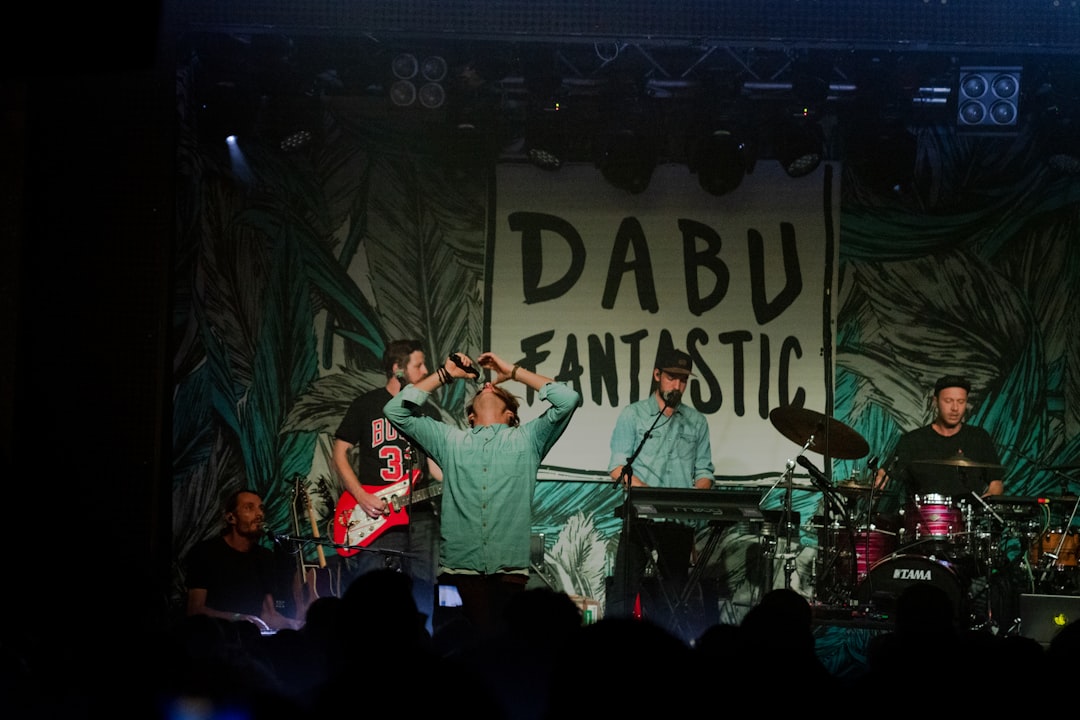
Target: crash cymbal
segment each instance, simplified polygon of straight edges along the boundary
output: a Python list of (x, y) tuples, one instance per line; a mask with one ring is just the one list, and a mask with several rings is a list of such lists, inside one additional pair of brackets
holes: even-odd
[(1004, 471), (1004, 466), (993, 464), (974, 461), (962, 456), (950, 458), (930, 460), (917, 460), (913, 462), (916, 464), (963, 468), (982, 469), (997, 471)]
[(846, 425), (826, 415), (807, 409), (788, 406), (773, 409), (769, 416), (773, 425), (786, 438), (800, 445), (804, 445), (812, 439), (813, 443), (806, 449), (825, 455), (827, 451), (829, 457), (843, 459), (860, 459), (869, 453), (869, 446), (866, 440), (854, 430)]

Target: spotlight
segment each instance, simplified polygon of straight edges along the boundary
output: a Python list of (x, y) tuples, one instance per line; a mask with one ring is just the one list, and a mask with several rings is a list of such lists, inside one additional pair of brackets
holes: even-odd
[(419, 69), (419, 64), (415, 55), (408, 53), (400, 53), (391, 61), (391, 71), (395, 77), (401, 80), (409, 80), (415, 77)]
[(446, 77), (448, 68), (446, 60), (440, 56), (429, 56), (424, 58), (420, 66), (420, 72), (424, 79), (431, 82), (440, 82)]
[(707, 192), (713, 195), (720, 196), (735, 190), (741, 183), (748, 170), (747, 146), (727, 130), (716, 130), (698, 141), (697, 146), (690, 156), (689, 170), (697, 173), (700, 186)]
[(820, 126), (815, 122), (809, 120), (784, 122), (778, 129), (775, 140), (775, 155), (785, 171), (791, 177), (796, 178), (805, 176), (816, 170), (823, 160), (824, 139)]
[(302, 148), (308, 144), (312, 138), (312, 133), (307, 130), (300, 130), (286, 136), (280, 141), (279, 146), (281, 150), (288, 152), (294, 151)]
[(391, 101), (395, 106), (404, 107), (410, 106), (417, 100), (417, 89), (414, 83), (408, 80), (398, 80), (391, 85), (390, 90), (390, 97)]
[(533, 164), (542, 169), (551, 171), (560, 169), (567, 151), (567, 144), (563, 120), (564, 116), (561, 101), (551, 100), (532, 111), (526, 121), (524, 141), (527, 157)]
[(601, 154), (599, 165), (605, 179), (615, 187), (634, 194), (639, 194), (647, 189), (657, 162), (655, 145), (650, 139), (630, 130), (619, 130), (608, 139)]
[(441, 107), (444, 103), (446, 98), (446, 94), (445, 90), (441, 84), (434, 82), (429, 82), (422, 85), (418, 91), (418, 98), (421, 105), (426, 108), (431, 109), (435, 109)]
[(961, 67), (960, 71), (957, 113), (957, 123), (961, 128), (996, 129), (1013, 129), (1017, 125), (1019, 110), (1021, 67)]

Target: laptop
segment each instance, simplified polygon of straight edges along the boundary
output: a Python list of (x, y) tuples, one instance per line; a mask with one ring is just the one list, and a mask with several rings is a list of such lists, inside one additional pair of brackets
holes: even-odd
[(1020, 634), (1036, 640), (1045, 647), (1048, 647), (1052, 639), (1063, 627), (1071, 622), (1080, 621), (1080, 596), (1036, 594), (1020, 594)]

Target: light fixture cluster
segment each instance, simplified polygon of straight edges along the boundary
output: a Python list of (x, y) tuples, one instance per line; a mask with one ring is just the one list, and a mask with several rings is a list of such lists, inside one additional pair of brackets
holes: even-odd
[(442, 107), (446, 100), (446, 90), (443, 84), (448, 68), (446, 60), (440, 55), (430, 55), (420, 58), (413, 53), (403, 52), (395, 56), (391, 63), (391, 72), (394, 78), (389, 90), (390, 101), (396, 106), (403, 107), (419, 105), (427, 109), (436, 109)]
[(1021, 82), (1022, 67), (983, 67), (969, 66), (960, 68), (958, 83), (957, 108), (957, 123), (959, 128), (995, 131), (1008, 131), (1017, 129), (1020, 114)]

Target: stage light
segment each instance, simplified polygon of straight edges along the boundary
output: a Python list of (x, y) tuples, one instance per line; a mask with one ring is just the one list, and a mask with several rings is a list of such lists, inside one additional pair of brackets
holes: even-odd
[(633, 194), (639, 194), (647, 189), (656, 166), (657, 160), (655, 143), (651, 139), (631, 130), (619, 130), (611, 135), (604, 144), (598, 164), (605, 179), (613, 186)]
[(299, 130), (283, 138), (279, 144), (280, 149), (287, 152), (291, 152), (302, 148), (308, 144), (312, 138), (312, 133), (307, 130)]
[(446, 94), (445, 90), (441, 84), (434, 82), (429, 82), (422, 85), (419, 89), (417, 95), (420, 104), (427, 109), (436, 109), (440, 107), (444, 104), (446, 98)]
[(425, 56), (421, 62), (414, 53), (403, 52), (394, 57), (391, 63), (391, 72), (395, 80), (390, 86), (389, 95), (391, 101), (395, 106), (406, 107), (418, 104), (428, 110), (441, 108), (446, 102), (447, 94), (442, 82), (447, 75), (448, 67), (446, 60), (438, 55)]
[(1021, 67), (961, 67), (959, 77), (957, 115), (957, 122), (960, 129), (995, 130), (1009, 130), (1017, 128), (1019, 114)]
[(823, 159), (824, 149), (824, 139), (820, 124), (808, 118), (799, 118), (781, 122), (776, 131), (774, 141), (774, 154), (788, 176), (795, 178), (802, 177), (811, 173), (818, 168)]
[(390, 99), (395, 106), (402, 107), (407, 107), (413, 105), (417, 98), (417, 89), (414, 83), (408, 80), (398, 80), (391, 85), (389, 93)]
[(720, 196), (735, 190), (741, 183), (750, 166), (746, 143), (727, 130), (720, 129), (712, 132), (698, 140), (690, 156), (688, 166), (691, 172), (696, 173), (701, 188), (713, 195)]
[(448, 66), (446, 60), (440, 56), (429, 56), (424, 58), (420, 65), (420, 72), (423, 78), (430, 82), (440, 82), (447, 76)]
[(525, 125), (524, 144), (526, 155), (531, 163), (542, 169), (551, 171), (559, 169), (564, 161), (567, 149), (566, 131), (562, 103), (556, 99), (549, 99), (531, 111)]
[(395, 77), (401, 80), (410, 80), (416, 76), (419, 69), (419, 64), (416, 56), (410, 53), (400, 53), (391, 61), (391, 71)]

